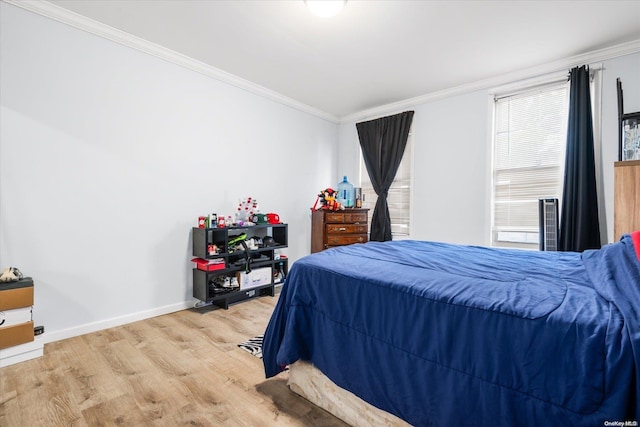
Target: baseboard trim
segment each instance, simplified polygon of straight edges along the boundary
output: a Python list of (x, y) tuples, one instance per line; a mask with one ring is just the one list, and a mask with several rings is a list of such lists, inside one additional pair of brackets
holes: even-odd
[(34, 341), (32, 342), (0, 350), (0, 367), (6, 366), (38, 357), (42, 356), (45, 344), (70, 338), (142, 320), (191, 308), (194, 306), (194, 301), (186, 301), (169, 305), (126, 315), (81, 325), (61, 330), (48, 332), (45, 327), (44, 333), (35, 337)]
[(194, 301), (186, 301), (182, 302), (139, 312), (116, 317), (85, 324), (62, 330), (47, 332), (43, 333), (41, 336), (45, 343), (58, 341), (122, 325), (182, 310), (193, 307)]
[(43, 342), (36, 337), (34, 341), (0, 350), (0, 368), (12, 365), (21, 362), (33, 359), (43, 355), (44, 342)]

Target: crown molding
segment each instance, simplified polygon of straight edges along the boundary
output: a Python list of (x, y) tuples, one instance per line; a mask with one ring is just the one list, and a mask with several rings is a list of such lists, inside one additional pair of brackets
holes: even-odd
[(617, 57), (640, 52), (640, 40), (633, 41), (548, 63), (508, 73), (442, 90), (429, 93), (416, 97), (376, 107), (345, 116), (339, 117), (302, 103), (259, 85), (189, 57), (126, 32), (119, 30), (63, 8), (44, 0), (0, 0), (7, 3), (135, 49), (247, 91), (325, 120), (339, 124), (371, 119), (437, 100), (481, 90), (492, 90), (497, 87), (520, 81), (539, 78), (549, 74), (564, 72), (575, 66), (603, 61)]
[[(568, 74), (569, 70), (575, 66), (595, 64), (610, 59), (640, 52), (640, 40), (633, 41), (575, 56), (529, 68), (519, 70), (470, 83), (434, 92), (397, 102), (384, 105), (345, 116), (340, 119), (340, 124), (373, 119), (384, 115), (391, 114), (423, 104), (437, 100), (481, 90), (495, 91), (496, 88), (518, 82), (529, 80), (536, 81), (547, 77), (556, 76), (560, 73)], [(602, 68), (600, 63), (595, 68)]]
[(57, 21), (98, 36), (151, 55), (252, 93), (331, 122), (339, 123), (338, 117), (290, 98), (259, 85), (154, 43), (121, 30), (112, 27), (66, 9), (44, 0), (0, 0), (4, 2)]

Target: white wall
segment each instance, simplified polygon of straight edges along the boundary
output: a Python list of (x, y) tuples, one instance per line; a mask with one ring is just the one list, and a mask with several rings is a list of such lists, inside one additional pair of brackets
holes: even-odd
[[(438, 99), (389, 111), (379, 116), (389, 115), (412, 109), (415, 113), (413, 121), (414, 171), (411, 238), (477, 245), (490, 245), (491, 195), (491, 107), (488, 89)], [(618, 120), (616, 86), (616, 77), (622, 80), (626, 113), (640, 111), (640, 52), (606, 60), (602, 64), (602, 132), (601, 163), (604, 207), (601, 223), (607, 224), (603, 233), (606, 242), (616, 241), (621, 236), (613, 236), (613, 163), (618, 160)], [(358, 120), (340, 124), (339, 136), (338, 177), (345, 171), (355, 174), (359, 150), (358, 138), (355, 125)], [(501, 84), (512, 83), (503, 80)]]
[(259, 200), (262, 212), (277, 212), (289, 226), (289, 256), (292, 262), (310, 251), (310, 210), (318, 190), (334, 180), (338, 125), (162, 60), (5, 3), (0, 3), (0, 266), (16, 266), (35, 280), (34, 322), (47, 328), (45, 335), (57, 339), (156, 314), (180, 309), (192, 304), (190, 232), (200, 214), (233, 214), (239, 197), (252, 196)]
[(435, 240), (471, 244), (484, 244), (489, 230), (489, 184), (486, 167), (487, 161), (487, 114), (479, 114), (487, 108), (486, 94), (474, 92), (415, 107), (413, 135), (414, 151), (414, 181), (412, 215), (412, 238)]

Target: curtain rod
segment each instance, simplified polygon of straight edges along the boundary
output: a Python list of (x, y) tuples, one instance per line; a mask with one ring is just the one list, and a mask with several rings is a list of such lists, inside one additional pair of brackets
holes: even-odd
[[(494, 100), (498, 100), (525, 92), (562, 83), (568, 81), (569, 74), (571, 69), (581, 65), (577, 65), (565, 70), (546, 73), (520, 80), (493, 88), (489, 90), (489, 94), (493, 96)], [(590, 81), (593, 81), (596, 72), (601, 71), (605, 69), (602, 62), (591, 64), (585, 64), (589, 69)]]

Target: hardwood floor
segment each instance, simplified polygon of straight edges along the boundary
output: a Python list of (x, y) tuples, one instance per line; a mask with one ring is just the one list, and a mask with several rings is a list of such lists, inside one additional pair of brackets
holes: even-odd
[(237, 347), (238, 343), (263, 333), (279, 294), (274, 297), (261, 297), (230, 306), (229, 310), (208, 307), (182, 311), (44, 345), (44, 356), (0, 369), (0, 427), (48, 426), (181, 426), (347, 426), (343, 422), (291, 392), (286, 385), (287, 373), (265, 380), (262, 360)]

